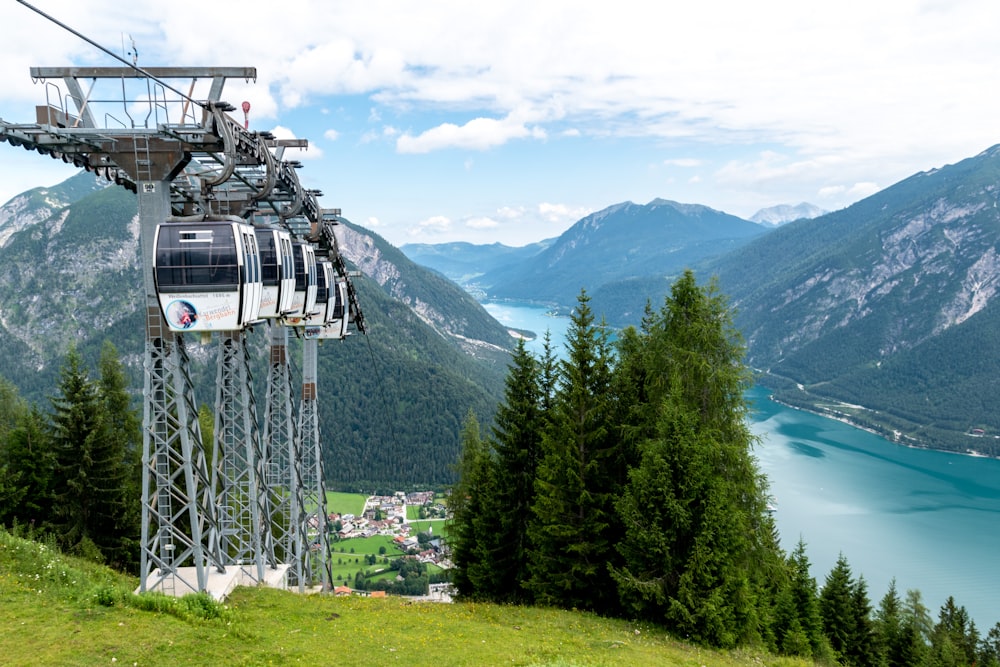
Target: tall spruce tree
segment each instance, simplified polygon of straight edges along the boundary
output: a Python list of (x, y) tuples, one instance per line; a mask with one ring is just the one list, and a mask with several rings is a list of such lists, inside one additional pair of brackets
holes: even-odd
[(631, 332), (624, 338), (631, 357), (639, 357), (645, 372), (637, 373), (633, 362), (621, 363), (644, 382), (643, 394), (653, 409), (638, 411), (632, 429), (651, 435), (641, 446), (640, 463), (632, 470), (617, 509), (626, 534), (617, 548), (624, 558), (624, 566), (612, 569), (623, 602), (631, 613), (666, 624), (683, 635), (718, 646), (730, 646), (759, 640), (764, 633), (757, 611), (769, 577), (781, 569), (781, 556), (766, 505), (766, 484), (750, 453), (755, 440), (747, 424), (748, 409), (743, 395), (752, 378), (743, 362), (743, 347), (727, 304), (711, 282), (704, 290), (698, 286), (690, 270), (677, 280), (658, 315), (647, 310), (643, 335), (637, 340)]
[(109, 562), (123, 569), (138, 565), (141, 519), (141, 464), (142, 448), (141, 421), (128, 389), (128, 380), (117, 350), (110, 341), (105, 341), (102, 347), (99, 363), (98, 393), (102, 409), (101, 415), (105, 432), (105, 449), (112, 464), (107, 468), (106, 487), (121, 487), (121, 494), (113, 500), (118, 506), (110, 510), (115, 514), (116, 538), (109, 541), (103, 550)]
[(780, 651), (787, 654), (808, 655), (821, 662), (832, 662), (832, 653), (823, 632), (816, 580), (812, 577), (804, 540), (800, 538), (795, 548), (788, 558), (789, 579), (787, 588), (781, 595), (776, 618), (775, 639)]
[(888, 667), (911, 667), (922, 664), (926, 650), (926, 646), (912, 618), (907, 615), (893, 578), (886, 593), (881, 600), (875, 614), (874, 631), (882, 661)]
[(34, 405), (22, 413), (13, 429), (8, 433), (3, 458), (3, 462), (14, 484), (4, 505), (6, 511), (0, 510), (2, 524), (9, 525), (15, 521), (20, 524), (41, 529), (50, 523), (53, 506), (53, 489), (52, 485), (54, 457), (47, 418)]
[(608, 613), (617, 609), (617, 601), (608, 580), (607, 565), (615, 556), (608, 533), (616, 521), (613, 505), (616, 489), (609, 483), (617, 475), (612, 469), (618, 445), (610, 420), (610, 348), (606, 332), (595, 324), (586, 292), (582, 290), (567, 333), (567, 353), (559, 364), (558, 381), (547, 428), (542, 439), (543, 456), (538, 468), (533, 516), (528, 533), (534, 549), (531, 553), (531, 575), (527, 586), (539, 603)]
[(15, 428), (28, 407), (18, 391), (16, 386), (4, 378), (0, 378), (0, 453), (10, 431)]
[(541, 453), (541, 441), (544, 428), (541, 408), (542, 390), (540, 383), (538, 363), (526, 349), (523, 340), (519, 340), (516, 347), (505, 383), (504, 401), (498, 408), (492, 429), (494, 448), (496, 452), (497, 479), (495, 500), (496, 522), (499, 526), (492, 561), (498, 589), (494, 601), (523, 603), (531, 600), (525, 585), (529, 577), (528, 558), (532, 550), (527, 530), (527, 523), (535, 494), (535, 480)]
[(871, 614), (872, 610), (867, 591), (867, 585), (863, 577), (853, 578), (850, 567), (845, 556), (841, 553), (834, 567), (828, 575), (820, 597), (820, 608), (826, 635), (841, 664), (857, 667), (875, 667), (882, 663)]
[(453, 582), (460, 596), (471, 599), (490, 600), (495, 598), (498, 588), (492, 560), (498, 529), (497, 518), (499, 514), (495, 504), (496, 482), (496, 464), (488, 445), (481, 436), (480, 425), (474, 413), (470, 410), (463, 425), (461, 436), (462, 449), (458, 466), (458, 479), (451, 492), (452, 525), (450, 531), (454, 567)]
[(867, 589), (867, 584), (863, 576), (859, 574), (852, 592), (852, 601), (855, 617), (855, 626), (848, 658), (849, 663), (858, 667), (877, 667), (882, 664), (881, 656), (872, 613), (872, 608)]
[(113, 432), (113, 417), (106, 414), (99, 387), (90, 378), (75, 347), (69, 350), (62, 369), (58, 392), (52, 399), (52, 441), (55, 460), (53, 480), (54, 497), (53, 526), (58, 542), (70, 552), (121, 566), (128, 561), (127, 554), (134, 536), (126, 525), (131, 510), (126, 503), (128, 478), (125, 456)]
[(970, 667), (977, 663), (978, 649), (980, 641), (978, 630), (964, 607), (957, 604), (953, 597), (949, 596), (939, 611), (939, 618), (931, 633), (930, 662), (937, 667)]

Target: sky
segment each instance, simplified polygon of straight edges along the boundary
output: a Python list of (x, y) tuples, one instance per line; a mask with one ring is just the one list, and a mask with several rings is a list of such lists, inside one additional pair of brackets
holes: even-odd
[[(518, 246), (557, 236), (582, 217), (623, 201), (646, 204), (656, 198), (703, 205), (745, 218), (766, 207), (807, 202), (828, 210), (838, 210), (913, 174), (970, 158), (1000, 141), (1000, 3), (990, 0), (841, 0), (834, 2), (707, 0), (692, 2), (633, 0), (501, 0), (487, 3), (462, 0), (305, 0), (218, 2), (119, 0), (39, 0), (29, 3), (93, 42), (142, 66), (255, 66), (256, 82), (229, 81), (222, 97), (251, 128), (310, 141), (302, 155), (301, 182), (323, 192), (320, 202), (396, 244), (464, 241)], [(15, 0), (0, 0), (0, 120), (34, 123), (34, 107), (60, 95), (52, 84), (31, 81), (30, 66), (119, 66), (118, 60)], [(31, 187), (55, 185), (75, 173), (71, 166), (0, 143), (0, 203)], [(243, 100), (252, 103), (246, 120), (239, 109)]]

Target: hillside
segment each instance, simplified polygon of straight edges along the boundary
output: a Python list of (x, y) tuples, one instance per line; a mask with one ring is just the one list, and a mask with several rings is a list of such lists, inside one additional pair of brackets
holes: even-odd
[(800, 660), (777, 658), (747, 650), (728, 653), (699, 648), (672, 639), (660, 630), (578, 612), (492, 605), (416, 603), (407, 598), (375, 598), (307, 595), (262, 588), (238, 588), (224, 606), (199, 595), (176, 600), (157, 595), (131, 595), (136, 580), (81, 560), (60, 555), (44, 545), (14, 537), (0, 529), (0, 596), (4, 601), (4, 613), (0, 617), (0, 643), (6, 664), (57, 665), (194, 665), (335, 664), (347, 667), (397, 662), (414, 665), (452, 666), (510, 664), (540, 667), (662, 665), (726, 667), (766, 664), (791, 667), (808, 664)]
[[(381, 238), (357, 226), (345, 225), (340, 235), (343, 255), (363, 275), (355, 279), (370, 334), (322, 345), (319, 356), (320, 430), (326, 446), (328, 475), (334, 484), (440, 484), (451, 480), (451, 465), (457, 457), (459, 425), (471, 407), (487, 422), (500, 397), (511, 341), (505, 329), (461, 289), (436, 273), (417, 266)], [(143, 319), (137, 305), (141, 288), (135, 196), (121, 188), (103, 187), (89, 174), (80, 174), (55, 188), (34, 190), (16, 197), (0, 209), (0, 352), (0, 375), (14, 382), (24, 396), (46, 408), (67, 346), (73, 341), (92, 366), (106, 337), (115, 344), (131, 372), (136, 396), (142, 387)], [(215, 345), (190, 345), (198, 402), (213, 404)], [(247, 336), (264, 366), (267, 327), (257, 327)], [(267, 375), (261, 367), (253, 373), (260, 383)], [(264, 392), (261, 386), (256, 403), (261, 411)]]
[[(1000, 435), (1000, 395), (995, 390), (1000, 374), (1000, 302), (1000, 264), (997, 241), (1000, 236), (1000, 213), (996, 205), (1000, 187), (1000, 146), (962, 162), (915, 175), (840, 212), (788, 224), (704, 267), (704, 273), (718, 274), (722, 291), (731, 295), (749, 350), (749, 363), (765, 371), (761, 381), (774, 388), (779, 399), (792, 404), (828, 409), (911, 444), (1000, 455), (1000, 446), (992, 436)], [(969, 437), (978, 428), (988, 437)]]
[(657, 199), (643, 206), (627, 202), (609, 207), (582, 219), (565, 232), (548, 248), (526, 261), (485, 273), (477, 281), (489, 297), (531, 301), (571, 308), (582, 287), (593, 294), (606, 284), (653, 275), (674, 275), (697, 261), (721, 254), (767, 232), (763, 226), (705, 207)]

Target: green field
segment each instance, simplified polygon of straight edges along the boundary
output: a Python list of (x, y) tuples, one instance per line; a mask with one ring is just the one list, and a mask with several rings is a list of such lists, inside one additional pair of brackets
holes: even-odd
[(328, 513), (349, 514), (360, 516), (363, 512), (367, 496), (363, 494), (332, 492), (327, 490), (326, 495)]
[(411, 536), (415, 536), (418, 532), (427, 532), (431, 528), (433, 537), (443, 537), (447, 538), (448, 534), (449, 521), (441, 520), (423, 520), (421, 521), (410, 521), (408, 522), (411, 527)]
[[(331, 543), (331, 574), (334, 586), (343, 584), (353, 586), (356, 574), (360, 570), (376, 570), (389, 567), (382, 560), (387, 557), (390, 561), (402, 555), (402, 551), (396, 546), (391, 538), (386, 536), (374, 536), (367, 538), (354, 538)], [(365, 562), (365, 555), (374, 555), (377, 559), (376, 565), (370, 565)], [(384, 548), (384, 553), (380, 553), (380, 548)]]
[(175, 599), (153, 594), (133, 595), (136, 579), (60, 554), (42, 545), (11, 536), (0, 528), (0, 648), (4, 665), (235, 665), (240, 666), (309, 664), (348, 667), (382, 664), (431, 665), (441, 667), (502, 664), (529, 667), (569, 667), (659, 665), (722, 667), (750, 666), (803, 667), (812, 663), (797, 659), (779, 658), (755, 651), (718, 652), (686, 644), (653, 627), (576, 612), (472, 603), (418, 603), (399, 597), (376, 599), (356, 596), (304, 595), (264, 588), (238, 587), (224, 605), (204, 595)]

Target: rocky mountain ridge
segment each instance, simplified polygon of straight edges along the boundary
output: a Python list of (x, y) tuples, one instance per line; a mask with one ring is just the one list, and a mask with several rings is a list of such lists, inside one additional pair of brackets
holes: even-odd
[[(499, 400), (513, 338), (475, 300), (441, 275), (415, 265), (381, 238), (347, 222), (337, 234), (345, 260), (361, 273), (354, 280), (369, 333), (319, 347), (320, 432), (326, 436), (324, 460), (332, 485), (354, 488), (400, 488), (407, 483), (440, 484), (450, 481), (458, 454), (460, 426), (470, 408), (487, 425)], [(15, 384), (23, 396), (46, 410), (68, 345), (75, 344), (87, 364), (93, 365), (106, 338), (115, 344), (128, 370), (136, 397), (141, 391), (144, 329), (136, 199), (132, 193), (117, 187), (93, 187), (97, 178), (85, 172), (56, 187), (24, 193), (0, 209), (0, 233), (5, 235), (0, 257), (0, 375)], [(188, 341), (196, 398), (201, 404), (212, 406), (217, 345)], [(259, 384), (266, 376), (266, 326), (256, 326), (247, 333), (248, 344), (256, 352), (253, 373)], [(257, 403), (261, 407), (265, 393), (260, 386)], [(298, 339), (290, 335), (294, 358)]]

